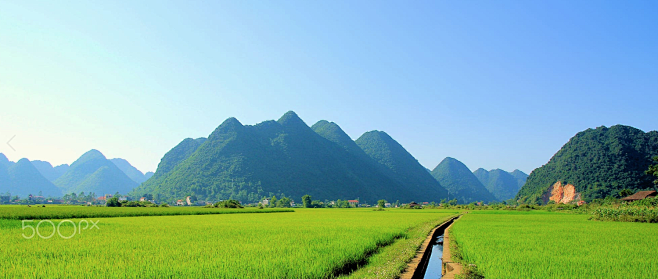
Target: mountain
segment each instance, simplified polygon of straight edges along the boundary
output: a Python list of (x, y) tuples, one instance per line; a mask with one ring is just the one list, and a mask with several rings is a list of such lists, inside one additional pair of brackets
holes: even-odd
[(140, 184), (147, 180), (147, 179), (143, 173), (129, 163), (127, 160), (119, 158), (109, 159), (113, 163), (132, 180), (138, 184)]
[(2, 153), (0, 153), (0, 166), (2, 166), (9, 167), (10, 163), (10, 162), (6, 156)]
[(652, 131), (647, 133), (632, 127), (619, 125), (608, 128), (604, 126), (579, 132), (573, 137), (552, 157), (548, 163), (532, 171), (525, 184), (520, 190), (516, 197), (521, 202), (534, 202), (545, 203), (551, 200), (559, 202), (569, 202), (581, 199), (587, 201), (598, 198), (604, 198), (608, 196), (618, 196), (618, 192), (623, 189), (638, 190), (652, 189), (652, 177), (644, 173), (652, 162), (651, 157), (658, 155), (658, 132)]
[[(521, 186), (519, 187), (520, 181), (510, 173), (500, 169), (496, 169), (489, 171), (480, 168), (473, 173), (477, 178), (485, 187), (487, 190), (495, 196), (498, 201), (505, 201), (515, 197)], [(518, 170), (514, 170), (519, 172)]]
[(10, 165), (9, 161), (4, 154), (0, 153), (0, 194), (4, 195), (4, 194), (10, 190), (11, 190), (10, 186), (11, 182), (8, 171), (8, 169)]
[(515, 169), (511, 174), (518, 182), (518, 187), (519, 189), (523, 187), (523, 185), (526, 183), (528, 176), (529, 175), (517, 169)]
[(381, 131), (371, 131), (365, 133), (354, 142), (366, 153), (366, 154), (377, 162), (382, 169), (386, 169), (389, 173), (388, 176), (392, 177), (404, 186), (404, 190), (414, 196), (414, 201), (422, 202), (425, 201), (439, 201), (444, 198), (447, 198), (448, 193), (442, 185), (432, 177), (430, 173), (403, 147), (386, 133)]
[(9, 178), (9, 182), (8, 187), (4, 187), (0, 186), (0, 193), (10, 192), (12, 196), (15, 195), (25, 197), (31, 194), (36, 196), (40, 193), (45, 197), (58, 197), (62, 194), (60, 190), (40, 173), (28, 159), (23, 158), (14, 164), (11, 164), (6, 170), (7, 176), (1, 179)]
[(113, 163), (109, 160), (100, 152), (96, 150), (90, 150), (77, 159), (69, 168), (66, 173), (57, 179), (55, 183), (64, 193), (81, 192), (89, 193), (89, 191), (98, 195), (119, 193), (126, 194), (135, 188), (138, 184), (131, 179)]
[(151, 176), (157, 179), (167, 174), (171, 171), (179, 164), (191, 156), (206, 140), (206, 138), (200, 138), (194, 139), (190, 138), (186, 138), (173, 148), (165, 154), (161, 161), (158, 165), (156, 172), (151, 174)]
[(154, 174), (154, 172), (146, 172), (144, 175), (145, 181), (151, 178)]
[(461, 203), (468, 203), (481, 201), (486, 202), (491, 202), (497, 200), (485, 187), (471, 171), (461, 162), (451, 157), (447, 157), (442, 161), (432, 170), (431, 175), (445, 187), (450, 192), (450, 199), (455, 198)]
[(368, 156), (363, 155), (351, 140), (337, 125), (321, 121), (314, 126), (324, 137), (306, 125), (293, 111), (285, 113), (278, 121), (267, 121), (254, 125), (243, 125), (235, 118), (228, 118), (210, 134), (208, 138), (197, 146), (196, 140), (186, 139), (164, 156), (153, 177), (136, 189), (132, 195), (139, 196), (149, 192), (162, 201), (181, 198), (187, 195), (194, 195), (201, 200), (237, 199), (246, 202), (256, 202), (264, 196), (285, 195), (297, 200), (307, 193), (315, 199), (359, 199), (363, 202), (375, 203), (378, 199), (401, 200), (428, 196), (405, 191), (403, 185), (389, 176)]
[(35, 160), (31, 162), (38, 171), (46, 178), (50, 181), (53, 182), (67, 171), (70, 165), (65, 164), (54, 167), (48, 162), (44, 161)]

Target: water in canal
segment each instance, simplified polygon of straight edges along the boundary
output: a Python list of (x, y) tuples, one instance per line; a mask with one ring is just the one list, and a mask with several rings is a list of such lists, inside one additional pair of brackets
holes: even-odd
[(442, 267), (443, 245), (443, 234), (434, 238), (430, 244), (432, 246), (424, 277), (422, 278), (430, 279), (428, 278), (434, 279), (442, 277)]

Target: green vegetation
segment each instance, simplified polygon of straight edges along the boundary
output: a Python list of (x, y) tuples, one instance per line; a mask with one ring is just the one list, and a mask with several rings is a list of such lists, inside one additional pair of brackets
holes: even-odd
[(496, 169), (489, 171), (480, 168), (473, 173), (489, 192), (491, 192), (498, 201), (505, 201), (514, 198), (525, 181), (526, 175), (522, 172), (518, 170), (515, 170), (517, 178), (512, 174), (500, 169)]
[(81, 206), (58, 206), (36, 207), (14, 206), (0, 206), (0, 219), (22, 220), (31, 219), (62, 219), (85, 218), (124, 217), (149, 216), (189, 215), (225, 214), (242, 213), (261, 213), (284, 212), (294, 212), (294, 210), (288, 209), (259, 209), (255, 208), (235, 209), (223, 209), (196, 207), (170, 207), (166, 206), (154, 207), (103, 207)]
[[(380, 212), (362, 209), (302, 209), (298, 212), (286, 214), (233, 214), (194, 216), (165, 216), (130, 218), (109, 218), (99, 220), (97, 229), (83, 231), (70, 239), (55, 237), (48, 239), (23, 239), (20, 221), (0, 221), (0, 231), (4, 237), (0, 239), (0, 262), (5, 276), (18, 278), (35, 277), (84, 277), (90, 274), (104, 278), (161, 278), (176, 277), (199, 278), (330, 278), (348, 273), (361, 265), (365, 268), (353, 278), (394, 278), (405, 265), (405, 261), (414, 256), (417, 248), (432, 227), (455, 213), (428, 210), (414, 211), (397, 210)], [(63, 223), (63, 235), (71, 235), (73, 230), (69, 223)], [(45, 226), (41, 234), (46, 235), (52, 233)]]
[(206, 141), (206, 138), (200, 138), (194, 139), (190, 138), (186, 138), (173, 148), (165, 154), (158, 165), (157, 170), (153, 176), (154, 180), (145, 182), (148, 184), (152, 183), (159, 178), (169, 173), (179, 164), (191, 156), (198, 148), (202, 144)]
[(584, 210), (591, 215), (591, 220), (630, 222), (635, 222), (658, 223), (658, 198), (650, 198), (632, 202), (621, 202), (619, 201), (609, 202), (602, 205), (595, 204), (591, 204), (585, 207)]
[(601, 127), (584, 131), (577, 134), (556, 153), (547, 164), (534, 170), (530, 175), (525, 185), (519, 192), (516, 198), (525, 203), (542, 202), (542, 196), (550, 186), (559, 181), (574, 185), (577, 192), (582, 193), (582, 197), (585, 201), (617, 195), (621, 189), (630, 189), (634, 191), (647, 189), (652, 187), (652, 177), (646, 174), (645, 171), (651, 163), (651, 156), (658, 156), (658, 132), (654, 131), (646, 133), (632, 127), (617, 125), (609, 128)]
[(658, 237), (655, 224), (598, 222), (589, 221), (587, 215), (580, 215), (539, 211), (476, 211), (465, 215), (451, 227), (451, 241), (456, 241), (463, 263), (474, 264), (485, 278), (575, 278), (654, 278), (658, 272), (658, 263), (655, 259), (655, 248), (658, 244)]
[(658, 190), (658, 156), (655, 156), (652, 158), (655, 163), (657, 164), (650, 165), (648, 169), (645, 172), (646, 174), (654, 176), (656, 179), (652, 181), (654, 186), (654, 188), (657, 192)]
[[(397, 144), (394, 156), (390, 158), (398, 166), (392, 169), (381, 165), (363, 152), (362, 147), (371, 151), (377, 148), (369, 147), (369, 141), (360, 139), (363, 147), (356, 144), (337, 125), (324, 121), (314, 125), (315, 131), (306, 125), (293, 111), (284, 114), (278, 121), (266, 121), (256, 125), (243, 125), (235, 118), (226, 119), (202, 144), (196, 140), (186, 139), (165, 155), (153, 177), (134, 190), (131, 196), (138, 197), (150, 192), (157, 201), (171, 201), (192, 195), (203, 201), (234, 199), (246, 203), (257, 203), (265, 196), (301, 197), (306, 194), (311, 195), (320, 201), (327, 200), (360, 198), (364, 202), (373, 203), (382, 198), (389, 199), (437, 201), (446, 196), (445, 192), (407, 151), (389, 137), (385, 145)], [(400, 160), (398, 156), (407, 156)], [(411, 168), (415, 172), (407, 172)], [(414, 178), (420, 174), (421, 178)]]
[(218, 202), (214, 204), (213, 203), (213, 207), (218, 208), (243, 208), (239, 201), (235, 200), (226, 200), (224, 201)]
[(432, 170), (431, 175), (444, 187), (449, 191), (451, 198), (455, 198), (461, 203), (467, 204), (472, 202), (476, 202), (480, 201), (488, 203), (497, 200), (485, 187), (471, 171), (462, 162), (450, 157), (446, 157)]

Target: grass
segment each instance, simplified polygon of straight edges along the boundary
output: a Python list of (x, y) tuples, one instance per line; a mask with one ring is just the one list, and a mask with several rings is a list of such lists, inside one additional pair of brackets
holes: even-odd
[(259, 209), (255, 208), (233, 209), (226, 209), (195, 207), (110, 207), (78, 206), (52, 206), (42, 207), (34, 206), (30, 207), (24, 206), (0, 206), (0, 219), (22, 220), (29, 219), (64, 219), (87, 218), (124, 217), (147, 216), (186, 215), (223, 214), (248, 213), (294, 212), (290, 209)]
[(590, 216), (539, 211), (520, 212), (508, 211), (475, 211), (464, 216), (452, 226), (450, 235), (457, 245), (464, 263), (475, 264), (480, 272), (487, 278), (655, 278), (658, 273), (658, 261), (656, 261), (656, 248), (658, 244), (658, 225), (643, 223), (599, 222), (587, 220)]
[[(0, 268), (8, 278), (70, 278), (74, 277), (125, 278), (183, 277), (188, 278), (333, 278), (363, 264), (365, 269), (378, 270), (378, 265), (390, 263), (396, 268), (404, 267), (398, 254), (408, 255), (410, 251), (387, 250), (388, 247), (404, 247), (415, 252), (414, 244), (423, 233), (426, 237), (432, 225), (448, 218), (453, 212), (430, 210), (393, 210), (380, 212), (367, 209), (298, 209), (295, 213), (279, 214), (235, 214), (117, 218), (98, 219), (98, 229), (86, 230), (69, 239), (58, 237), (24, 239), (20, 220), (0, 220)], [(395, 271), (387, 271), (386, 276), (367, 273), (357, 278), (394, 278)], [(64, 223), (61, 229), (66, 237), (74, 232), (71, 223)], [(50, 235), (52, 227), (44, 226), (41, 235)], [(367, 260), (367, 255), (373, 255), (372, 260)]]

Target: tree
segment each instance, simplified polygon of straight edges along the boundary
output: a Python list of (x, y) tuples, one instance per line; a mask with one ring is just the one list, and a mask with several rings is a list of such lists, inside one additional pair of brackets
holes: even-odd
[(645, 173), (657, 177), (657, 179), (653, 180), (654, 188), (654, 190), (658, 191), (658, 156), (654, 156), (653, 159), (654, 162), (656, 162), (656, 164), (652, 165), (649, 166), (648, 170), (645, 171)]
[(619, 192), (619, 196), (623, 198), (624, 197), (626, 197), (632, 195), (634, 192), (632, 190), (628, 189), (624, 189), (620, 191)]
[(153, 195), (151, 194), (145, 194), (143, 197), (147, 200), (153, 200)]
[(219, 208), (243, 208), (239, 201), (231, 199), (229, 200), (227, 200), (220, 202), (215, 203), (213, 206)]
[(118, 197), (113, 197), (109, 199), (108, 198), (106, 205), (108, 207), (121, 207), (121, 203), (119, 201)]
[(303, 207), (306, 208), (310, 208), (311, 206), (312, 201), (312, 197), (309, 195), (304, 195), (302, 198)]
[(382, 199), (383, 200), (379, 200), (378, 203), (378, 207), (381, 209), (385, 208), (385, 205), (387, 201)]
[(277, 199), (275, 195), (274, 194), (270, 200), (268, 208), (269, 207), (276, 207)]
[(289, 208), (291, 206), (291, 202), (290, 198), (288, 198), (284, 196), (277, 202), (276, 207), (283, 208)]

